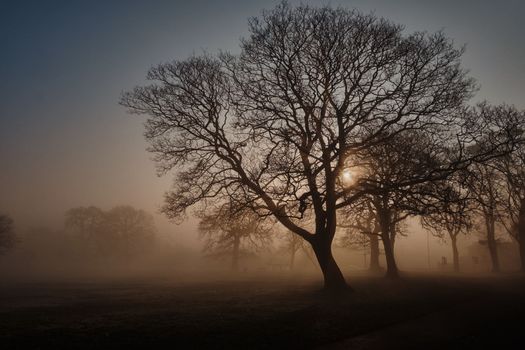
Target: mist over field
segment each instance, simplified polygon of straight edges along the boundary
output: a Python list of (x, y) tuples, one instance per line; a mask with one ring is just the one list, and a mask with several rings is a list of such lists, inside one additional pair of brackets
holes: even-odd
[(0, 29), (3, 44), (0, 64), (0, 346), (7, 349), (177, 348), (327, 348), (331, 349), (436, 348), (523, 348), (525, 340), (520, 328), (525, 316), (525, 31), (522, 16), (525, 6), (521, 1), (385, 1), (127, 1), (115, 0), (96, 3), (73, 1), (5, 1), (0, 4)]
[[(291, 253), (286, 250), (286, 242), (280, 237), (259, 252), (248, 252), (240, 258), (238, 271), (231, 271), (231, 256), (226, 252), (218, 256), (203, 251), (203, 241), (198, 239), (198, 233), (194, 231), (185, 232), (178, 225), (167, 231), (156, 230), (154, 238), (140, 254), (126, 256), (117, 251), (98, 252), (85, 246), (87, 242), (62, 226), (54, 227), (34, 227), (21, 232), (17, 229), (16, 246), (9, 253), (2, 256), (1, 269), (4, 283), (58, 281), (81, 282), (113, 279), (120, 280), (157, 278), (174, 281), (221, 279), (219, 278), (237, 279), (273, 277), (289, 278), (293, 276), (304, 277), (310, 279), (318, 276), (318, 266), (313, 258), (300, 249), (290, 272)], [(396, 248), (396, 257), (400, 269), (409, 273), (452, 273), (452, 253), (446, 242), (433, 236), (414, 223), (406, 237), (400, 238)], [(367, 274), (369, 269), (370, 254), (367, 248), (357, 244), (350, 247), (336, 245), (334, 253), (344, 273), (359, 275)], [(470, 262), (476, 253), (465, 253), (461, 260), (467, 265), (464, 272), (475, 275), (491, 272), (488, 259), (480, 266)], [(459, 244), (461, 251), (476, 249), (480, 234), (473, 234), (472, 237), (462, 237)], [(519, 271), (518, 248), (512, 247), (510, 261), (506, 261), (506, 270), (511, 271)], [(196, 240), (178, 240), (177, 235), (197, 235)], [(380, 255), (381, 265), (385, 265), (384, 256)], [(447, 261), (447, 265), (442, 265), (444, 257)], [(427, 251), (427, 237), (429, 244)]]

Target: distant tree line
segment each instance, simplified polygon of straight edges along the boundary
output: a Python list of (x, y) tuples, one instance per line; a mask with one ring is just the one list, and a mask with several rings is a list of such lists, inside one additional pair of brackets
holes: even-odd
[(110, 210), (106, 211), (94, 206), (72, 208), (65, 213), (64, 228), (34, 227), (28, 228), (15, 235), (13, 220), (8, 215), (0, 214), (0, 254), (11, 252), (16, 245), (20, 248), (16, 250), (17, 256), (28, 258), (32, 261), (37, 261), (41, 258), (50, 263), (65, 260), (73, 262), (92, 261), (92, 259), (105, 258), (132, 259), (151, 252), (156, 242), (156, 235), (157, 231), (152, 216), (146, 212), (129, 206), (124, 205), (115, 207)]

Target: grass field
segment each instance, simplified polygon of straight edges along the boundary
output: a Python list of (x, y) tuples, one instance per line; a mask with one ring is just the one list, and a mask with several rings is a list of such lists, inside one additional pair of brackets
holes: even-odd
[(88, 282), (20, 283), (0, 286), (0, 345), (2, 349), (39, 348), (91, 349), (96, 348), (244, 348), (317, 348), (350, 349), (412, 348), (416, 349), (483, 348), (489, 346), (523, 349), (525, 335), (522, 331), (525, 320), (525, 281), (519, 276), (511, 275), (494, 277), (407, 276), (400, 282), (391, 282), (379, 277), (349, 276), (356, 292), (336, 299), (319, 292), (320, 282), (315, 280), (298, 280), (283, 275), (270, 278), (228, 278), (211, 281), (129, 280)]

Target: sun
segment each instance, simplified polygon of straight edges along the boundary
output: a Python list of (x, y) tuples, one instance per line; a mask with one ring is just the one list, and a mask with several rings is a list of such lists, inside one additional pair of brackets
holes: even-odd
[(343, 180), (346, 181), (352, 181), (353, 177), (353, 173), (349, 170), (347, 169), (343, 171)]
[(344, 186), (348, 186), (352, 184), (353, 183), (355, 179), (355, 175), (351, 170), (347, 169), (346, 169), (342, 172), (341, 176), (342, 182)]

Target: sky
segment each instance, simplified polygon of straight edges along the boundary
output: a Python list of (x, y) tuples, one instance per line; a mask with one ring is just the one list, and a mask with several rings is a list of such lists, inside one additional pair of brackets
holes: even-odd
[[(128, 204), (156, 213), (162, 204), (163, 194), (173, 184), (170, 176), (159, 178), (143, 137), (142, 118), (128, 115), (118, 102), (122, 92), (144, 82), (146, 71), (153, 65), (175, 59), (183, 59), (194, 53), (223, 50), (237, 52), (240, 37), (247, 35), (247, 18), (259, 15), (261, 10), (272, 8), (278, 1), (52, 1), (0, 1), (0, 211), (12, 215), (19, 227), (60, 225), (65, 210), (75, 206), (95, 205), (105, 209), (121, 204)], [(475, 100), (487, 99), (493, 103), (505, 102), (525, 109), (525, 0), (486, 1), (482, 0), (431, 1), (425, 0), (349, 0), (345, 1), (302, 1), (307, 4), (341, 6), (374, 13), (404, 25), (407, 32), (443, 30), (458, 45), (467, 45), (463, 62), (481, 86)], [(182, 241), (195, 239), (195, 224), (191, 220), (180, 226), (171, 225), (157, 213), (157, 222), (164, 231), (178, 233), (173, 236)]]

